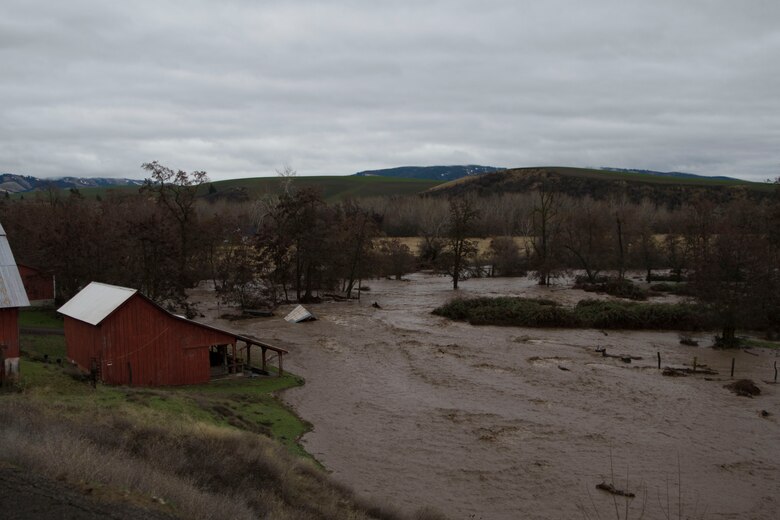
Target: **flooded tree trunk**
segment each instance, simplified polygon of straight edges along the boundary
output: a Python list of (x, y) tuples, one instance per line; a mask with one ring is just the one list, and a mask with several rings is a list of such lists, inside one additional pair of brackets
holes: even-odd
[(725, 325), (722, 329), (721, 343), (725, 346), (736, 346), (736, 328), (732, 325)]

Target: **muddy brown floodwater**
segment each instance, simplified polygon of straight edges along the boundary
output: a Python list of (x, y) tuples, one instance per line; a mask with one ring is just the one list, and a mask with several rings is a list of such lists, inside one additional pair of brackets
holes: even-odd
[[(638, 495), (629, 505), (629, 518), (655, 518), (780, 519), (780, 406), (777, 387), (770, 384), (777, 352), (758, 348), (753, 354), (679, 345), (679, 333), (478, 327), (433, 316), (431, 310), (455, 296), (447, 279), (418, 273), (406, 281), (373, 280), (361, 302), (331, 303), (310, 306), (320, 321), (292, 325), (281, 320), (288, 307), (280, 309), (277, 317), (228, 323), (217, 320), (214, 308), (208, 312), (213, 322), (259, 336), (290, 350), (285, 367), (307, 378), (305, 386), (285, 392), (283, 398), (315, 426), (302, 443), (339, 480), (362, 494), (409, 511), (428, 504), (456, 519), (579, 518), (616, 518), (612, 496), (594, 487), (604, 480)], [(577, 291), (539, 288), (527, 279), (474, 279), (463, 283), (458, 296), (493, 295), (546, 296), (570, 303), (589, 295)], [(664, 365), (705, 364), (720, 372), (716, 376), (664, 377), (656, 367), (659, 351)], [(738, 397), (726, 390), (732, 356), (736, 358), (736, 377), (754, 379), (763, 393), (754, 399)], [(642, 356), (629, 364), (594, 352), (596, 346), (606, 347), (608, 353)], [(625, 499), (618, 498), (620, 518), (625, 516)], [(697, 337), (709, 345), (711, 334)]]

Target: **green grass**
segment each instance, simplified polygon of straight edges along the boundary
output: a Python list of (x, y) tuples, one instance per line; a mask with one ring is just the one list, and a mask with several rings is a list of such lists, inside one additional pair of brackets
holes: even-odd
[(64, 359), (66, 356), (65, 337), (61, 335), (26, 335), (24, 334), (20, 336), (20, 344), (23, 354), (34, 360), (39, 360), (43, 359), (44, 355), (48, 354), (50, 360), (54, 361), (57, 358)]
[(38, 328), (63, 329), (63, 321), (62, 317), (58, 315), (54, 309), (48, 308), (27, 308), (20, 310), (19, 319), (20, 327)]
[(298, 442), (301, 436), (311, 429), (311, 425), (300, 418), (273, 394), (278, 391), (302, 385), (305, 380), (293, 374), (287, 373), (281, 377), (264, 377), (214, 380), (208, 384), (174, 388), (170, 392), (191, 398), (202, 407), (221, 410), (215, 414), (219, 422), (234, 425), (243, 423), (248, 426), (254, 425), (258, 430), (264, 430), (294, 453), (303, 456), (308, 456)]
[(740, 338), (739, 342), (741, 347), (750, 348), (759, 348), (776, 349), (780, 349), (780, 342), (774, 341), (764, 340), (753, 338)]
[[(130, 414), (152, 424), (161, 421), (203, 422), (219, 426), (236, 428), (266, 435), (278, 441), (294, 454), (305, 457), (310, 457), (298, 442), (301, 436), (311, 429), (311, 425), (301, 419), (279, 399), (275, 396), (275, 392), (304, 384), (304, 379), (289, 373), (281, 377), (236, 378), (216, 380), (206, 384), (177, 387), (133, 387), (111, 386), (99, 384), (93, 389), (88, 382), (79, 381), (70, 375), (77, 372), (65, 362), (61, 368), (54, 363), (55, 358), (65, 359), (65, 336), (51, 335), (23, 335), (21, 339), (22, 359), (20, 388), (33, 399), (39, 399), (59, 409), (61, 413), (68, 415), (99, 410)], [(51, 362), (47, 364), (40, 362), (47, 353)]]

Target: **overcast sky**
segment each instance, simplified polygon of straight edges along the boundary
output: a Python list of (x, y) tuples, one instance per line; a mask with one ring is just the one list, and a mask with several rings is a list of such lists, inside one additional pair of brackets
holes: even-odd
[(270, 175), (287, 164), (303, 175), (353, 173), (360, 170), (407, 165), (476, 164), (510, 167), (546, 165), (605, 166), (684, 171), (757, 180), (780, 176), (780, 1), (547, 1), (492, 0), (470, 1), (164, 1), (2, 0), (0, 7), (0, 171), (43, 177), (69, 175), (143, 178), (141, 163), (155, 160), (177, 169), (208, 171), (212, 179)]

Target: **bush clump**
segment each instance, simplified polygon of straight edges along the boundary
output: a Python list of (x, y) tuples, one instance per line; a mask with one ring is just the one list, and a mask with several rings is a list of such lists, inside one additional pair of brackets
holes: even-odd
[[(537, 327), (551, 327), (576, 326), (576, 317), (572, 310), (560, 306), (554, 301), (542, 299), (501, 297), (493, 298), (456, 299), (441, 307), (434, 310), (434, 314), (446, 317), (455, 320), (467, 321), (475, 325), (495, 325)], [(566, 322), (570, 325), (561, 325)]]
[(579, 276), (575, 283), (574, 287), (589, 292), (596, 292), (605, 293), (614, 296), (634, 300), (646, 300), (648, 296), (648, 292), (627, 279), (610, 278), (594, 283), (589, 283), (585, 280), (581, 280)]
[(672, 294), (682, 296), (694, 296), (694, 292), (688, 283), (683, 282), (681, 283), (669, 283), (665, 282), (651, 285), (650, 288), (652, 291)]
[(474, 325), (495, 325), (529, 327), (591, 328), (616, 329), (698, 330), (716, 326), (716, 319), (712, 312), (704, 306), (691, 304), (671, 304), (610, 301), (582, 300), (573, 308), (565, 307), (549, 300), (502, 297), (495, 298), (456, 299), (434, 310), (434, 314), (455, 320), (466, 321)]

